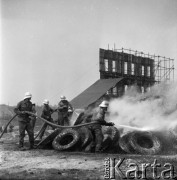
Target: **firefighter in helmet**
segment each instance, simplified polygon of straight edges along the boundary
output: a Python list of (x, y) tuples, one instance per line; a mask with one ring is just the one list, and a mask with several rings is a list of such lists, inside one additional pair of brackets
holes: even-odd
[(60, 98), (61, 99), (59, 103), (58, 104), (58, 110), (57, 108), (58, 114), (58, 124), (63, 126), (65, 125), (69, 125), (69, 115), (70, 117), (73, 111), (73, 107), (72, 106), (66, 98), (66, 97), (62, 95)]
[(22, 101), (19, 102), (14, 110), (14, 112), (18, 115), (19, 119), (19, 146), (20, 150), (25, 150), (24, 145), (25, 130), (26, 131), (27, 131), (29, 138), (30, 145), (29, 149), (33, 149), (34, 147), (34, 135), (33, 128), (30, 122), (31, 120), (30, 115), (24, 112), (26, 111), (33, 112), (31, 100), (32, 96), (32, 94), (28, 92), (26, 92), (24, 97)]
[[(45, 119), (50, 122), (53, 122), (53, 120), (51, 116), (51, 114), (55, 111), (49, 106), (49, 102), (46, 98), (43, 103), (44, 105), (42, 111), (41, 117)], [(42, 130), (39, 136), (39, 139), (43, 139), (42, 138), (46, 129), (48, 125), (45, 121), (42, 127)], [(51, 128), (54, 129), (54, 127)]]
[(92, 122), (96, 121), (97, 123), (98, 124), (93, 124), (89, 126), (89, 128), (91, 131), (94, 139), (93, 140), (88, 149), (88, 151), (90, 151), (94, 148), (95, 148), (94, 152), (101, 152), (102, 148), (103, 137), (102, 130), (102, 125), (107, 126), (114, 126), (114, 123), (110, 122), (106, 122), (105, 119), (105, 115), (107, 111), (108, 105), (109, 105), (108, 101), (103, 101), (95, 111), (94, 110), (91, 118), (86, 118), (87, 121), (85, 122), (83, 121), (82, 123)]

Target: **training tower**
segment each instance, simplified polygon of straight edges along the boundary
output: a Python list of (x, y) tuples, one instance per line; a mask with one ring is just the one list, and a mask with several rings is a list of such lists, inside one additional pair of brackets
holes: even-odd
[(108, 94), (118, 96), (122, 96), (128, 87), (132, 85), (136, 85), (139, 91), (143, 93), (147, 91), (150, 87), (156, 83), (159, 83), (163, 81), (173, 81), (174, 79), (174, 60), (169, 58), (154, 55), (146, 54), (142, 52), (136, 51), (130, 49), (126, 49), (122, 48), (123, 49), (118, 49), (110, 50), (100, 49), (99, 55), (100, 73), (100, 79), (120, 78), (120, 77), (124, 79), (118, 84), (107, 92)]
[(149, 88), (156, 83), (159, 83), (163, 81), (174, 81), (174, 59), (167, 58), (165, 57), (147, 54), (135, 50), (120, 48), (122, 49), (114, 49), (110, 50), (109, 48), (107, 49), (99, 49), (99, 65), (100, 79), (98, 80), (92, 85), (72, 100), (71, 102), (75, 108), (85, 108), (97, 104), (104, 99), (108, 99), (116, 97), (121, 97), (129, 87), (133, 86), (137, 87), (137, 90), (141, 93), (143, 93), (151, 89)]

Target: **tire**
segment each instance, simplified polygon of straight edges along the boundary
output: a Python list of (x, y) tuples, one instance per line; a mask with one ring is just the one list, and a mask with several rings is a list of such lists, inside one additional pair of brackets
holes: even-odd
[(62, 128), (57, 128), (59, 129), (56, 129), (50, 134), (45, 138), (37, 144), (36, 148), (45, 149), (51, 149), (52, 147), (52, 143), (54, 139), (62, 130)]
[(173, 140), (177, 142), (177, 126), (174, 127), (169, 129), (169, 135)]
[(80, 148), (81, 146), (81, 150), (85, 148), (93, 139), (91, 132), (87, 127), (83, 126), (84, 127), (81, 127), (78, 129), (77, 130), (80, 136), (80, 140), (82, 141), (80, 141), (81, 145)]
[(151, 132), (146, 132), (136, 131), (134, 132), (133, 132), (129, 140), (131, 145), (136, 152), (136, 153), (140, 154), (144, 154), (149, 155), (158, 154), (161, 150), (161, 146), (162, 148), (160, 140)]
[(130, 141), (129, 141), (131, 136), (133, 132), (128, 132), (122, 136), (119, 140), (119, 146), (123, 151), (124, 152), (131, 154), (135, 152), (132, 146), (131, 147)]
[(64, 129), (63, 131), (56, 136), (52, 143), (52, 145), (55, 150), (62, 151), (67, 150), (71, 150), (75, 148), (77, 144), (79, 144), (80, 137), (78, 132), (76, 130), (72, 129)]
[(160, 140), (161, 144), (161, 154), (167, 155), (165, 154), (169, 153), (168, 154), (171, 152), (176, 151), (175, 148), (175, 144), (176, 146), (175, 140), (171, 134), (171, 132), (169, 131), (156, 131), (154, 132), (153, 132), (156, 137)]
[(82, 123), (84, 115), (84, 112), (83, 112), (81, 113), (80, 113), (74, 124), (74, 126)]
[(124, 152), (119, 145), (119, 141), (116, 143), (115, 143), (109, 152), (110, 153), (117, 153), (115, 154), (119, 153), (117, 154), (123, 154)]
[(113, 144), (115, 144), (119, 141), (120, 135), (120, 134), (117, 128), (113, 126), (103, 126), (102, 129), (103, 134), (108, 134), (111, 138)]
[(101, 151), (104, 152), (108, 152), (110, 150), (112, 143), (113, 143), (110, 135), (106, 134), (104, 134), (103, 142), (102, 143), (102, 147)]

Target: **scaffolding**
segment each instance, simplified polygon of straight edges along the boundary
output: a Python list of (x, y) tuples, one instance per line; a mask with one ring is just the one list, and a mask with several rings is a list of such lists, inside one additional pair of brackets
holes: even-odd
[[(122, 48), (120, 49), (116, 49), (114, 45), (114, 49), (112, 51), (116, 52), (127, 53), (131, 55), (133, 55), (137, 57), (152, 59), (154, 62), (154, 69), (153, 73), (155, 78), (155, 83), (158, 83), (166, 81), (174, 81), (174, 59), (168, 58), (164, 56), (158, 56), (154, 54), (155, 55), (148, 54), (135, 50)], [(109, 46), (108, 47), (109, 49)]]
[(148, 53), (147, 54), (140, 51), (129, 49), (122, 48), (117, 50), (114, 46), (114, 49), (110, 50), (108, 45), (108, 50), (100, 49), (100, 54), (99, 59), (100, 65), (99, 69), (100, 73), (100, 79), (122, 78), (124, 79), (115, 86), (111, 88), (107, 93), (109, 95), (122, 96), (126, 90), (126, 89), (131, 87), (132, 85), (137, 88), (137, 91), (143, 93), (149, 91), (150, 87), (157, 83), (174, 81), (174, 59), (168, 58), (162, 56), (152, 55)]
[[(174, 59), (164, 57), (160, 56), (152, 55), (130, 49), (120, 48), (122, 49), (116, 49), (114, 45), (114, 49), (110, 50), (109, 45), (107, 50), (103, 49), (99, 49), (99, 64), (100, 80), (97, 81), (77, 97), (72, 102), (75, 106), (79, 106), (83, 107), (82, 103), (89, 106), (96, 107), (104, 100), (109, 100), (113, 98), (121, 97), (129, 90), (133, 89), (135, 93), (142, 93), (143, 94), (150, 91), (152, 86), (157, 83), (164, 81), (174, 81)], [(136, 94), (131, 95), (136, 96)]]

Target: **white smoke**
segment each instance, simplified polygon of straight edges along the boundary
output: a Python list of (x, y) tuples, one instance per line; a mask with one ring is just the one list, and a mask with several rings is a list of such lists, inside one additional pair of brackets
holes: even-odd
[(119, 125), (124, 125), (134, 127), (138, 127), (142, 130), (166, 130), (177, 125), (177, 82), (175, 83), (163, 83), (153, 86), (149, 92), (142, 94), (138, 93), (135, 86), (128, 89), (123, 97), (112, 100), (109, 107), (110, 115), (109, 120), (115, 123), (116, 127), (122, 127)]

